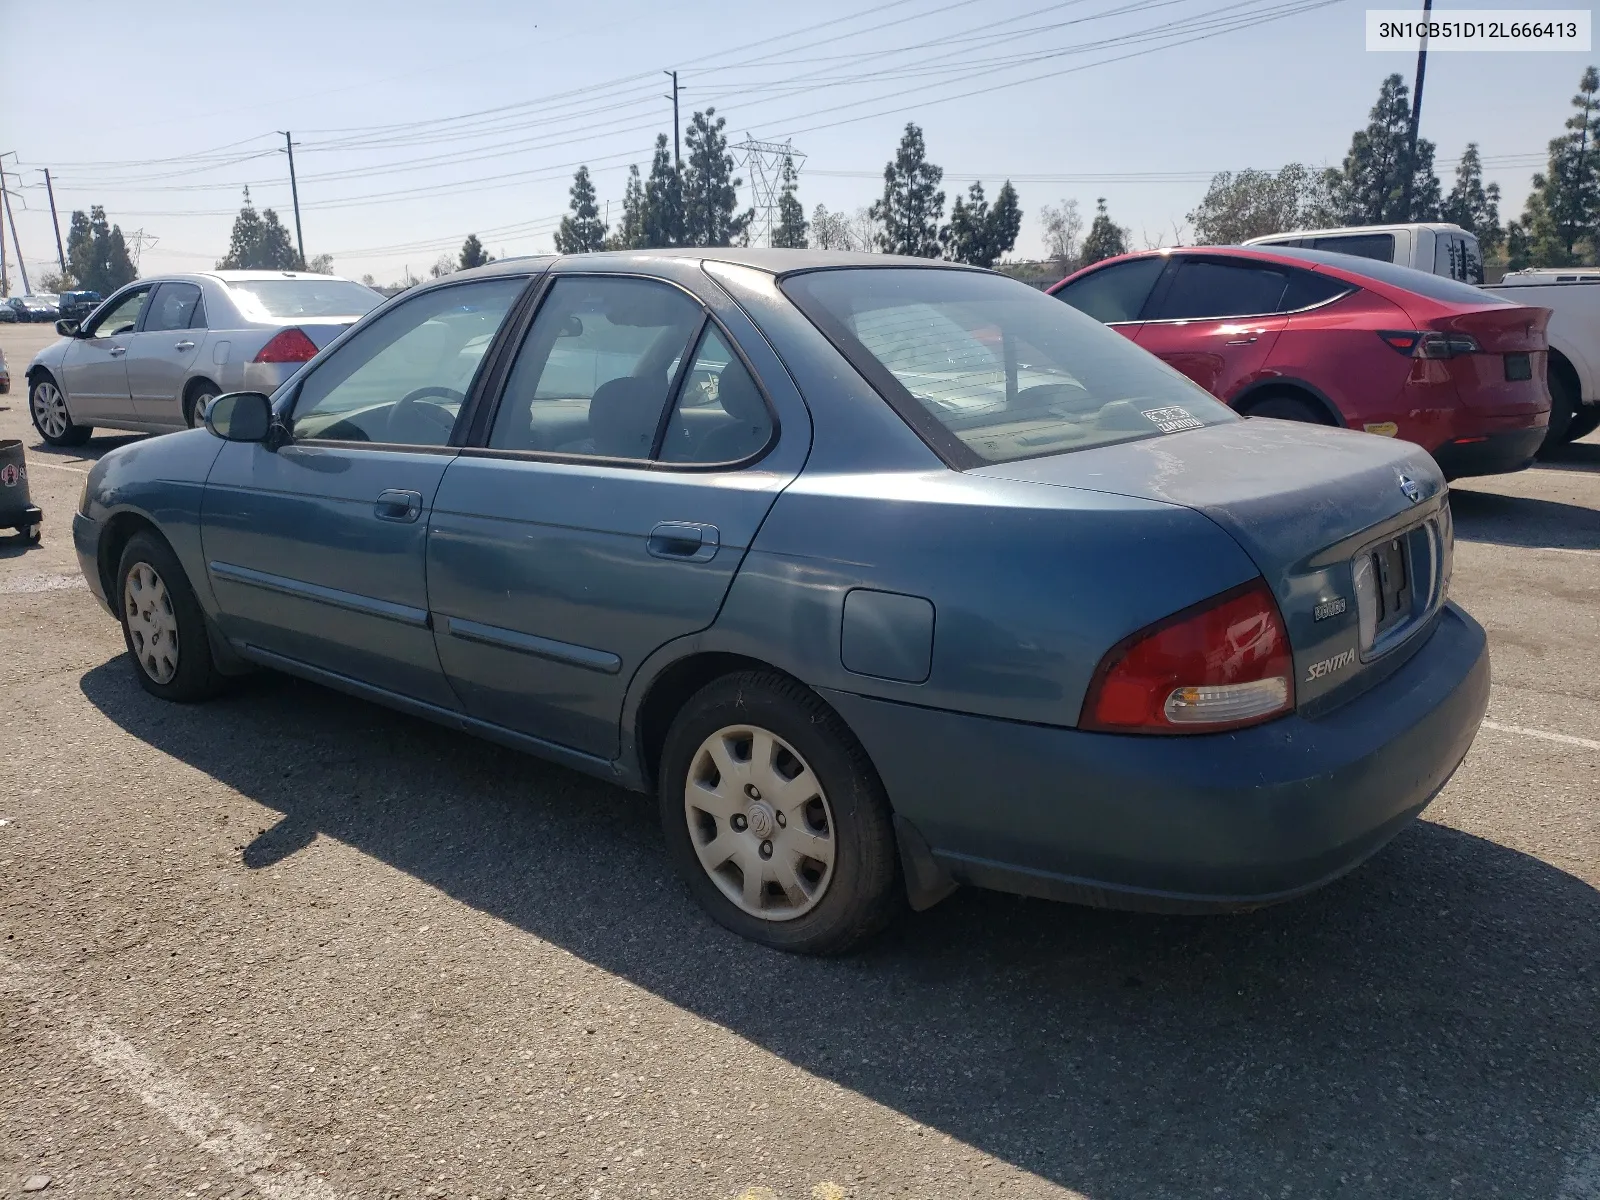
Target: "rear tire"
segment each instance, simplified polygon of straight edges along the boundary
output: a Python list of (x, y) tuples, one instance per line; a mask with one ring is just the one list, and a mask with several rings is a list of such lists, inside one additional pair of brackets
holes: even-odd
[(29, 391), (29, 412), (35, 429), (46, 443), (53, 446), (68, 447), (82, 445), (92, 435), (92, 427), (77, 424), (72, 420), (65, 396), (54, 379), (47, 374), (41, 374), (31, 383)]
[(206, 381), (193, 388), (191, 393), (184, 403), (183, 412), (185, 423), (189, 428), (204, 428), (203, 418), (205, 407), (221, 392), (215, 385)]
[(1570, 429), (1578, 414), (1578, 396), (1564, 373), (1552, 371), (1548, 377), (1548, 388), (1552, 402), (1549, 425), (1546, 436), (1540, 447), (1539, 454), (1558, 449), (1571, 438)]
[(211, 653), (204, 614), (178, 558), (166, 541), (148, 529), (132, 535), (123, 551), (117, 573), (117, 598), (126, 644), (141, 686), (153, 695), (173, 702), (190, 702), (210, 698), (223, 685)]
[(1323, 409), (1313, 401), (1291, 394), (1273, 394), (1248, 402), (1242, 410), (1244, 415), (1252, 417), (1266, 417), (1328, 426), (1334, 424)]
[(841, 953), (882, 928), (898, 909), (897, 851), (888, 799), (866, 753), (839, 717), (810, 690), (777, 672), (750, 671), (715, 680), (691, 697), (673, 722), (665, 741), (659, 778), (660, 813), (670, 856), (696, 899), (713, 919), (743, 937), (783, 951), (820, 955)]
[(1587, 436), (1600, 427), (1600, 404), (1595, 405), (1586, 405), (1580, 409), (1568, 427), (1566, 440), (1570, 443)]

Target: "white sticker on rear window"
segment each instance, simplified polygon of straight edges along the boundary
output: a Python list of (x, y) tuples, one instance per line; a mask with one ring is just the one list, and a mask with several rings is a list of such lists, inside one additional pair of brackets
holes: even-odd
[(1203, 422), (1195, 417), (1185, 408), (1174, 406), (1142, 411), (1140, 414), (1157, 426), (1162, 432), (1167, 433), (1202, 427)]

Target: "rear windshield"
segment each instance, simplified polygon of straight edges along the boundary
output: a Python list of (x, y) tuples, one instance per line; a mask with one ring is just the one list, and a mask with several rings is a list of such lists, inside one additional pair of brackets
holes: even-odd
[(380, 293), (361, 284), (346, 280), (328, 279), (268, 279), (229, 282), (228, 287), (246, 319), (259, 320), (361, 316), (374, 308), (385, 299)]
[(1298, 248), (1273, 246), (1271, 252), (1332, 267), (1382, 283), (1401, 288), (1438, 301), (1482, 307), (1512, 303), (1472, 285), (1392, 263), (1355, 258), (1344, 254)]
[(984, 273), (942, 269), (866, 268), (805, 272), (782, 280), (783, 291), (950, 465), (965, 468), (1152, 437), (1235, 420), (1235, 414), (1192, 382), (1095, 320), (1022, 283)]

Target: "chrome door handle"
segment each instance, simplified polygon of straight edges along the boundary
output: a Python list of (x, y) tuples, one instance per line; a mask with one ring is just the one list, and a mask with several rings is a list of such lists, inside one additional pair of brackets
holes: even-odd
[(720, 545), (720, 533), (714, 525), (687, 522), (664, 522), (655, 526), (647, 540), (647, 552), (653, 556), (671, 560), (701, 562), (708, 561), (716, 555)]
[(126, 347), (114, 346), (109, 348), (109, 354), (112, 356), (123, 356), (126, 352)]
[(1233, 339), (1226, 341), (1224, 345), (1246, 345), (1255, 343), (1258, 339), (1254, 334), (1246, 337)]
[(410, 524), (418, 519), (422, 508), (422, 497), (419, 491), (392, 489), (381, 493), (374, 506), (375, 516), (380, 519)]
[(185, 350), (192, 349), (195, 344), (193, 341), (185, 340), (176, 343), (174, 348), (178, 350)]

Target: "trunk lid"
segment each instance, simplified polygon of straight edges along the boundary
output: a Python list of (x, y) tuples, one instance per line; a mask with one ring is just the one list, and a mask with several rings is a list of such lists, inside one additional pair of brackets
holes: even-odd
[(1413, 370), (1438, 371), (1450, 377), (1462, 402), (1474, 411), (1499, 415), (1548, 411), (1550, 403), (1546, 382), (1547, 331), (1551, 309), (1496, 303), (1493, 307), (1465, 310), (1425, 322), (1425, 328), (1448, 334), (1464, 334), (1474, 338), (1482, 350), (1442, 360), (1417, 360)]
[(1338, 429), (1262, 418), (1254, 418), (1156, 438), (977, 468), (971, 474), (1131, 496), (1199, 510), (1230, 534), (1253, 559), (1277, 597), (1295, 654), (1297, 706), (1308, 715), (1353, 696), (1407, 656), (1397, 652), (1430, 622), (1449, 585), (1451, 534), (1446, 483), (1428, 453), (1410, 443)]
[(313, 322), (298, 322), (296, 326), (303, 331), (319, 351), (341, 334), (359, 317), (325, 319)]

